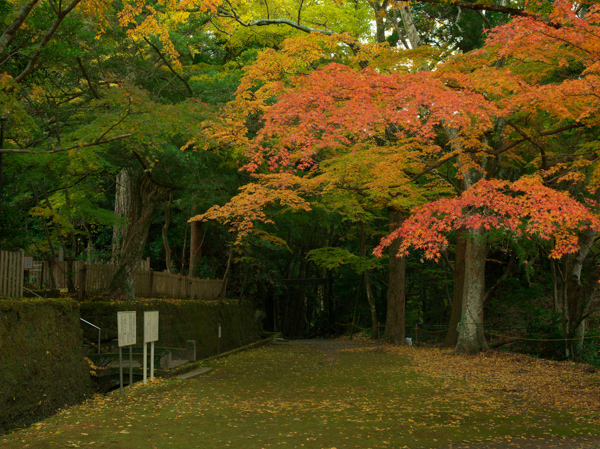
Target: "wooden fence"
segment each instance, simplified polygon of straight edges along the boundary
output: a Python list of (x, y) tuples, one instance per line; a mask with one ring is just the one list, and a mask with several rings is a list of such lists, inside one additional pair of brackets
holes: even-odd
[(0, 251), (0, 295), (8, 297), (23, 297), (24, 268), (24, 252), (22, 249), (17, 252)]
[[(134, 274), (134, 292), (137, 297), (161, 297), (181, 299), (214, 299), (218, 297), (223, 284), (223, 280), (200, 279), (163, 272), (155, 272), (150, 269), (150, 258), (140, 261), (137, 270)], [(74, 286), (78, 293), (80, 298), (100, 294), (108, 290), (116, 268), (109, 264), (88, 263), (84, 261), (74, 261), (72, 265), (72, 273)], [(24, 250), (14, 253), (0, 250), (0, 296), (17, 297), (23, 297), (24, 269)], [(46, 262), (33, 262), (33, 267), (29, 271), (29, 282), (36, 288), (49, 288), (52, 284), (50, 277), (53, 276), (55, 288), (66, 288), (68, 283), (68, 262), (55, 262), (51, 264)]]
[[(33, 268), (29, 273), (29, 281), (35, 288), (50, 288), (52, 284), (50, 277), (54, 277), (54, 285), (59, 289), (68, 287), (68, 261), (54, 262), (51, 264), (47, 261), (40, 262), (34, 261)], [(78, 274), (85, 265), (106, 266), (99, 264), (95, 264), (84, 261), (73, 261), (72, 272), (75, 288), (78, 288)], [(148, 258), (139, 262), (138, 270), (150, 270), (150, 260)]]
[[(155, 298), (162, 297), (180, 299), (201, 299), (208, 300), (217, 298), (223, 285), (223, 280), (200, 279), (164, 272), (155, 272), (151, 270), (139, 270), (134, 273), (134, 292), (136, 297)], [(115, 267), (111, 265), (85, 264), (78, 272), (76, 287), (81, 298), (101, 293), (107, 290), (114, 273)]]

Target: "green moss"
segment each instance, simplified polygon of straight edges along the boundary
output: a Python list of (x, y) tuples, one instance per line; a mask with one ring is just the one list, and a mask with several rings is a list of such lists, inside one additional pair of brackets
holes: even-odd
[(20, 299), (18, 300), (0, 300), (0, 432), (16, 427), (23, 426), (50, 415), (60, 408), (77, 403), (93, 391), (88, 367), (82, 356), (82, 340), (78, 306), (75, 302), (67, 299), (52, 300)]

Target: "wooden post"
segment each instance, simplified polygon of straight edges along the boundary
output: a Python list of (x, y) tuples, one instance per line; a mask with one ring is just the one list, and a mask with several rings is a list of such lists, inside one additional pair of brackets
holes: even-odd
[(154, 293), (153, 282), (154, 284), (154, 270), (150, 268), (149, 271), (149, 287), (148, 289), (149, 293), (149, 297), (152, 298)]
[(86, 294), (86, 275), (87, 267), (85, 264), (79, 269), (78, 274), (78, 284), (79, 282), (78, 298), (81, 300), (85, 298)]
[(17, 288), (16, 292), (18, 298), (23, 296), (24, 272), (24, 259), (25, 255), (23, 249), (20, 249), (18, 253), (17, 264), (17, 271), (16, 275), (17, 281)]

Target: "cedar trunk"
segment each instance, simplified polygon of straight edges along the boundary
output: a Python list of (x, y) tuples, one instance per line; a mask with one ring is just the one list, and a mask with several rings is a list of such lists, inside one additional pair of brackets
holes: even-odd
[(125, 220), (132, 215), (132, 203), (133, 193), (132, 178), (133, 174), (131, 169), (123, 167), (117, 175), (116, 180), (115, 207), (115, 214), (120, 220), (113, 228), (112, 255), (111, 263), (116, 264), (122, 251), (122, 243), (123, 237), (127, 229), (127, 224)]
[(190, 254), (189, 271), (189, 275), (195, 277), (197, 271), (200, 266), (202, 257), (202, 253), (201, 249), (202, 243), (202, 222), (198, 221), (191, 221), (190, 248)]
[(483, 323), (483, 308), (485, 293), (485, 267), (487, 251), (487, 240), (484, 232), (480, 229), (471, 232), (466, 236), (465, 265), (465, 277), (463, 291), (463, 306), (456, 351), (460, 353), (476, 354), (488, 348), (485, 338)]
[[(406, 281), (406, 261), (405, 257), (397, 257), (401, 240), (395, 239), (390, 246), (388, 292), (387, 298), (388, 302), (387, 306), (386, 325), (386, 337), (389, 342), (395, 344), (405, 344), (405, 303)], [(401, 212), (390, 208), (388, 211), (390, 232), (397, 228), (401, 223), (402, 217)]]
[(117, 266), (109, 287), (109, 295), (114, 299), (135, 299), (133, 284), (133, 275), (138, 263), (142, 258), (155, 208), (167, 191), (165, 187), (156, 185), (147, 173), (141, 172), (133, 181), (133, 175), (129, 172), (130, 179), (128, 184), (131, 188), (127, 191), (123, 190), (122, 193), (128, 195), (131, 206), (127, 216), (128, 222), (120, 243), (120, 251), (115, 256)]

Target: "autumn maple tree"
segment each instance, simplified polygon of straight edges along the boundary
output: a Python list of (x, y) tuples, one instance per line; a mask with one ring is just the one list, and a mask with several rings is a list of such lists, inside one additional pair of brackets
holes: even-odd
[(564, 193), (543, 186), (539, 179), (523, 178), (513, 183), (496, 180), (489, 181), (481, 180), (457, 197), (439, 200), (416, 208), (410, 218), (404, 221), (402, 225), (381, 241), (375, 253), (381, 255), (383, 249), (395, 239), (400, 239), (399, 255), (407, 254), (410, 247), (423, 250), (426, 258), (439, 259), (441, 253), (448, 245), (446, 234), (454, 230), (466, 230), (470, 233), (467, 243), (467, 252), (475, 245), (477, 249), (466, 259), (465, 271), (467, 281), (474, 285), (467, 290), (468, 296), (463, 297), (463, 306), (458, 343), (458, 349), (463, 352), (476, 353), (487, 347), (483, 327), (483, 308), (485, 289), (485, 265), (487, 253), (485, 249), (486, 234), (493, 230), (500, 230), (508, 234), (508, 238), (537, 238), (550, 241), (553, 247), (550, 253), (550, 258), (557, 259), (579, 250), (578, 235), (588, 229), (598, 233), (600, 229), (600, 220), (583, 205)]
[[(580, 141), (586, 151), (579, 154), (554, 154), (558, 142), (573, 129), (591, 129), (595, 124), (597, 107), (593, 92), (596, 79), (593, 39), (582, 40), (584, 35), (595, 35), (597, 7), (574, 10), (569, 2), (558, 2), (549, 10), (521, 10), (489, 6), (490, 11), (504, 12), (517, 17), (493, 31), (484, 49), (452, 58), (432, 72), (400, 62), (404, 56), (381, 48), (367, 56), (369, 51), (363, 48), (346, 57), (343, 64), (329, 64), (310, 71), (303, 60), (281, 53), (265, 54), (248, 72), (238, 90), (238, 99), (231, 106), (230, 121), (214, 135), (220, 138), (228, 137), (246, 147), (246, 169), (254, 172), (263, 169), (295, 175), (299, 178), (289, 185), (272, 182), (280, 188), (296, 189), (310, 184), (310, 192), (346, 189), (388, 205), (402, 197), (406, 209), (427, 200), (418, 183), (466, 192), (464, 199), (481, 192), (479, 187), (469, 194), (482, 178), (493, 179), (512, 166), (526, 173), (533, 168), (558, 190), (564, 187), (563, 182), (584, 180), (594, 165), (593, 142)], [(455, 299), (470, 311), (473, 299), (481, 297), (484, 268), (473, 271), (473, 263), (486, 257), (486, 242), (469, 231), (463, 256), (466, 261), (464, 288)], [(243, 120), (235, 118), (235, 110), (241, 119), (247, 111), (261, 114), (263, 122), (255, 137), (249, 137)], [(484, 346), (482, 335), (461, 333), (461, 347), (475, 352)], [(561, 72), (561, 67), (578, 66), (582, 76), (580, 80), (572, 80)], [(571, 232), (569, 254), (579, 247), (576, 234)], [(529, 225), (551, 219), (550, 214), (530, 219)], [(561, 230), (553, 236), (561, 246)], [(269, 183), (271, 178), (263, 175), (260, 182)], [(455, 172), (455, 181), (448, 178), (449, 171)], [(523, 218), (526, 213), (522, 211), (513, 215)], [(459, 232), (470, 227), (460, 224)]]

